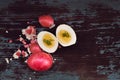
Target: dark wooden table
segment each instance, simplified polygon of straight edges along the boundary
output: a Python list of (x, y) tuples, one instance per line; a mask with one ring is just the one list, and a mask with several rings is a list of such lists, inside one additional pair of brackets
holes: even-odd
[[(0, 0), (0, 55), (0, 80), (120, 80), (120, 4), (120, 0), (98, 0), (100, 1), (94, 0), (50, 0), (52, 1), (46, 0), (40, 0), (42, 1), (36, 0)], [(52, 54), (54, 59), (56, 59), (54, 64), (52, 68), (50, 70), (43, 72), (36, 72), (28, 68), (28, 66), (24, 62), (24, 58), (17, 59), (17, 60), (12, 57), (13, 53), (19, 48), (23, 45), (22, 44), (18, 42), (14, 41), (16, 39), (21, 35), (21, 29), (25, 28), (29, 25), (34, 25), (38, 28), (37, 29), (38, 32), (44, 29), (45, 28), (42, 28), (38, 22), (38, 16), (42, 15), (44, 14), (48, 14), (52, 15), (55, 20), (56, 27), (60, 24), (64, 23), (70, 25), (75, 31), (77, 35), (77, 43), (73, 46), (58, 49), (54, 54)], [(13, 40), (13, 42), (14, 43), (8, 43), (9, 40)], [(5, 61), (6, 57), (9, 61), (9, 64)], [(51, 29), (50, 31), (54, 32), (55, 29)]]

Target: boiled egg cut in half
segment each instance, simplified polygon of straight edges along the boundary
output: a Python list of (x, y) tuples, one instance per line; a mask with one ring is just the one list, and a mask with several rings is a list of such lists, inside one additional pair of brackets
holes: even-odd
[(62, 24), (58, 26), (56, 30), (56, 36), (58, 40), (58, 41), (62, 46), (67, 47), (65, 46), (70, 46), (76, 43), (76, 34), (74, 30), (73, 30), (71, 26), (64, 24)]
[(47, 52), (49, 53), (53, 53), (57, 50), (58, 46), (58, 41), (54, 34), (50, 33), (52, 32), (44, 31), (42, 31), (38, 33), (37, 37), (37, 41), (39, 45), (41, 48), (42, 49)]

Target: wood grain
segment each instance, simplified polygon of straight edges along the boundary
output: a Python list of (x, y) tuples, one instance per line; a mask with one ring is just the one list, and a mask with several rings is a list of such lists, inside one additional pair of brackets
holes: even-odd
[[(118, 0), (108, 0), (104, 1), (104, 0), (99, 1), (95, 0), (73, 0), (75, 1), (69, 0), (62, 1), (56, 0), (50, 0), (52, 1), (44, 0), (40, 1), (38, 0), (32, 1), (34, 0), (13, 0), (13, 2), (9, 2), (6, 7), (1, 7), (0, 10), (0, 80), (119, 80), (120, 78), (120, 10), (119, 5), (120, 1)], [(72, 46), (65, 48), (63, 47), (59, 49), (53, 54), (52, 54), (55, 60), (56, 59), (54, 64), (52, 68), (48, 71), (44, 72), (37, 72), (30, 70), (24, 61), (27, 59), (22, 58), (15, 60), (10, 61), (14, 52), (18, 49), (16, 48), (21, 48), (22, 50), (22, 44), (14, 40), (17, 39), (21, 33), (21, 29), (25, 28), (29, 25), (35, 25), (37, 28), (37, 32), (41, 31), (42, 30), (48, 30), (41, 27), (41, 26), (38, 22), (38, 17), (44, 14), (49, 14), (53, 16), (55, 20), (56, 27), (48, 31), (50, 31), (54, 33), (57, 26), (60, 24), (64, 23), (72, 26), (72, 27), (75, 31), (77, 35), (77, 43), (73, 46)], [(6, 63), (5, 59), (7, 57), (10, 62), (9, 64)], [(7, 42), (12, 39), (14, 43), (9, 43)]]

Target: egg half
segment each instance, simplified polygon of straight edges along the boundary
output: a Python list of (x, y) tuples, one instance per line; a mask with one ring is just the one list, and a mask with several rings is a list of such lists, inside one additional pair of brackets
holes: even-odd
[(44, 31), (42, 31), (38, 33), (37, 37), (37, 41), (39, 45), (41, 48), (42, 49), (47, 52), (49, 53), (53, 53), (57, 50), (58, 46), (58, 41), (54, 34), (50, 33), (52, 32)]
[(58, 26), (56, 30), (56, 36), (58, 40), (58, 41), (62, 46), (67, 47), (65, 46), (70, 46), (76, 43), (76, 34), (74, 30), (73, 31), (72, 27), (66, 24), (62, 24)]

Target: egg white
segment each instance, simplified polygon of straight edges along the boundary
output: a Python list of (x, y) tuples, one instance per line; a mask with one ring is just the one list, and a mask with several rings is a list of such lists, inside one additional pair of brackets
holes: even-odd
[[(72, 27), (66, 24), (61, 24), (57, 27), (56, 32), (56, 36), (58, 40), (58, 41), (61, 45), (65, 47), (70, 46), (76, 43), (76, 39), (77, 40), (75, 31), (71, 28)], [(60, 35), (58, 34), (60, 30), (64, 30), (68, 32), (70, 34), (71, 38), (70, 42), (66, 43), (61, 42), (58, 37)]]
[[(42, 49), (47, 52), (49, 53), (53, 53), (57, 50), (58, 46), (58, 41), (54, 34), (51, 33), (47, 31), (42, 31), (38, 33), (37, 37), (37, 41), (39, 45), (41, 48)], [(45, 46), (44, 43), (43, 38), (45, 34), (49, 34), (48, 33), (51, 35), (54, 40), (54, 44), (55, 43), (53, 47), (50, 48)]]

